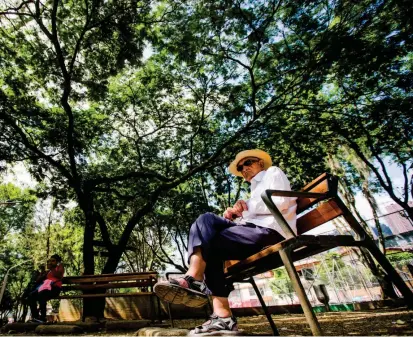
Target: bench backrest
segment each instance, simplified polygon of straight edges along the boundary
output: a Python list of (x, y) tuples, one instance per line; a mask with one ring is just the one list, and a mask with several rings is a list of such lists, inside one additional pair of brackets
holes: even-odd
[[(297, 234), (300, 235), (329, 221), (343, 214), (342, 210), (337, 203), (337, 195), (338, 177), (326, 173), (324, 173), (305, 186), (301, 191), (304, 192), (320, 193), (324, 195), (318, 198), (297, 198)], [(300, 215), (318, 203), (320, 204), (315, 208), (300, 216)]]
[(110, 274), (92, 275), (72, 276), (64, 277), (62, 281), (64, 289), (82, 290), (100, 288), (109, 289), (116, 288), (149, 287), (154, 285), (157, 281), (158, 273), (150, 271), (152, 272), (132, 273)]
[(112, 274), (90, 275), (75, 276), (63, 277), (63, 284), (77, 284), (86, 283), (103, 282), (126, 281), (149, 280), (153, 279), (157, 279), (157, 272), (145, 272), (143, 273), (130, 273)]

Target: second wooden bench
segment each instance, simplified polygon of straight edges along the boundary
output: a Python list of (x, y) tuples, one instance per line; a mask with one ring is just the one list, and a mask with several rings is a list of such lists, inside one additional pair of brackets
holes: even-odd
[[(57, 299), (95, 298), (118, 297), (126, 297), (149, 296), (150, 300), (152, 322), (154, 320), (155, 312), (155, 299), (157, 303), (158, 318), (161, 323), (161, 309), (159, 300), (153, 291), (153, 287), (156, 283), (158, 278), (157, 272), (149, 271), (150, 272), (129, 273), (111, 274), (72, 276), (64, 277), (61, 295)], [(120, 289), (123, 288), (138, 288), (140, 291), (126, 292), (106, 292), (110, 289)], [(93, 293), (94, 290), (102, 290), (102, 293)]]

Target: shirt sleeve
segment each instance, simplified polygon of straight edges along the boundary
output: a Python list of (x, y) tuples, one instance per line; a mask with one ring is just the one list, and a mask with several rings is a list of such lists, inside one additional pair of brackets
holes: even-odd
[[(262, 183), (264, 184), (260, 190), (263, 191), (268, 189), (281, 190), (291, 190), (290, 184), (288, 179), (281, 169), (277, 167), (272, 167), (267, 170), (267, 173)], [(255, 214), (270, 214), (269, 210), (262, 199), (260, 195), (250, 199), (248, 203), (248, 211)], [(288, 209), (291, 199), (287, 197), (271, 196), (274, 203), (281, 212)]]

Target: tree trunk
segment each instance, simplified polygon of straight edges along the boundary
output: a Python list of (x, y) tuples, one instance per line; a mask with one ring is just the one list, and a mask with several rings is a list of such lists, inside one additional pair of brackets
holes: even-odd
[[(96, 225), (96, 218), (94, 214), (93, 203), (93, 197), (89, 194), (79, 196), (79, 204), (85, 216), (85, 224), (83, 244), (83, 258), (84, 270), (83, 275), (95, 275), (94, 251), (93, 242)], [(95, 304), (103, 299), (97, 298), (85, 298), (83, 301), (83, 317), (95, 317), (98, 319), (103, 317), (104, 307), (104, 297), (103, 300), (103, 307)], [(84, 293), (97, 293), (94, 291), (84, 291)]]
[(378, 237), (379, 247), (381, 251), (384, 255), (386, 254), (386, 250), (384, 234), (383, 233), (379, 219), (378, 212), (378, 207), (376, 202), (373, 196), (368, 188), (368, 182), (364, 180), (363, 184), (362, 189), (363, 196), (364, 195), (368, 202), (371, 208), (375, 225), (377, 229), (378, 233)]
[[(380, 286), (383, 299), (384, 298), (389, 298), (394, 299), (399, 298), (395, 292), (391, 281), (388, 276), (384, 272), (380, 266), (376, 265), (374, 260), (366, 249), (360, 247), (360, 253), (357, 249), (353, 248), (352, 249), (360, 260), (366, 267), (370, 269), (372, 273), (376, 278)], [(371, 231), (367, 224), (361, 216), (357, 211), (355, 205), (355, 199), (348, 188), (345, 184), (346, 182), (343, 178), (342, 183), (342, 188), (341, 192), (343, 195), (347, 205), (350, 209), (356, 212), (364, 228), (368, 234), (372, 237)]]
[[(411, 224), (412, 222), (413, 224), (413, 207), (408, 207), (410, 206), (407, 207), (404, 209), (407, 213), (408, 217), (409, 216)], [(413, 195), (413, 192), (412, 193)]]
[(381, 288), (381, 295), (383, 299), (389, 298), (390, 299), (399, 299), (394, 289), (391, 279), (383, 270), (379, 265), (376, 265), (373, 259), (367, 249), (361, 247), (360, 250), (361, 254), (358, 254), (356, 248), (354, 250), (364, 265), (368, 266), (372, 273), (377, 279)]
[[(380, 156), (376, 155), (373, 157), (381, 163), (381, 169), (383, 174), (381, 174), (380, 170), (376, 168), (363, 152), (359, 145), (354, 141), (351, 138), (346, 132), (340, 133), (347, 141), (350, 148), (354, 150), (355, 153), (374, 174), (382, 187), (388, 194), (392, 200), (393, 200), (406, 211), (411, 220), (413, 221), (413, 207), (410, 207), (408, 203), (407, 196), (408, 191), (406, 191), (405, 199), (398, 198), (394, 192), (394, 189), (392, 185), (386, 168)], [(339, 130), (344, 131), (340, 127)], [(413, 185), (412, 181), (410, 185)], [(412, 193), (413, 196), (413, 190)]]

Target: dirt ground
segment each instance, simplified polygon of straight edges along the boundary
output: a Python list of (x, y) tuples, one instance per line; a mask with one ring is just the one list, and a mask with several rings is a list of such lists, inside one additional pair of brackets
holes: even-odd
[[(317, 316), (321, 326), (323, 334), (329, 336), (413, 336), (413, 311), (402, 308), (395, 309), (384, 309), (368, 311), (319, 313)], [(303, 314), (284, 314), (272, 316), (279, 331), (281, 336), (302, 336), (311, 335), (311, 332)], [(256, 336), (265, 336), (272, 335), (272, 331), (265, 316), (259, 315), (260, 316), (238, 317), (239, 329), (243, 330), (245, 335)], [(108, 331), (103, 330), (91, 333), (86, 333), (83, 335), (103, 336), (132, 336), (136, 335), (136, 330)], [(206, 319), (185, 319), (181, 320), (175, 320), (175, 328), (190, 329), (203, 323)], [(17, 333), (12, 335), (36, 335), (33, 332), (29, 333)]]
[[(341, 335), (356, 336), (377, 336), (381, 335), (394, 336), (408, 335), (413, 336), (413, 310), (400, 309), (385, 309), (361, 312), (341, 312), (321, 313), (317, 315), (319, 321), (324, 335), (329, 336), (337, 336)], [(272, 315), (281, 336), (302, 335), (311, 335), (311, 332), (306, 322), (304, 315), (300, 314), (287, 314), (283, 315)], [(238, 319), (240, 329), (243, 329), (246, 334), (258, 336), (271, 335), (272, 331), (265, 316), (256, 316), (252, 317), (242, 317)], [(180, 320), (175, 322), (176, 328), (191, 328), (196, 325), (202, 324), (203, 320)]]

